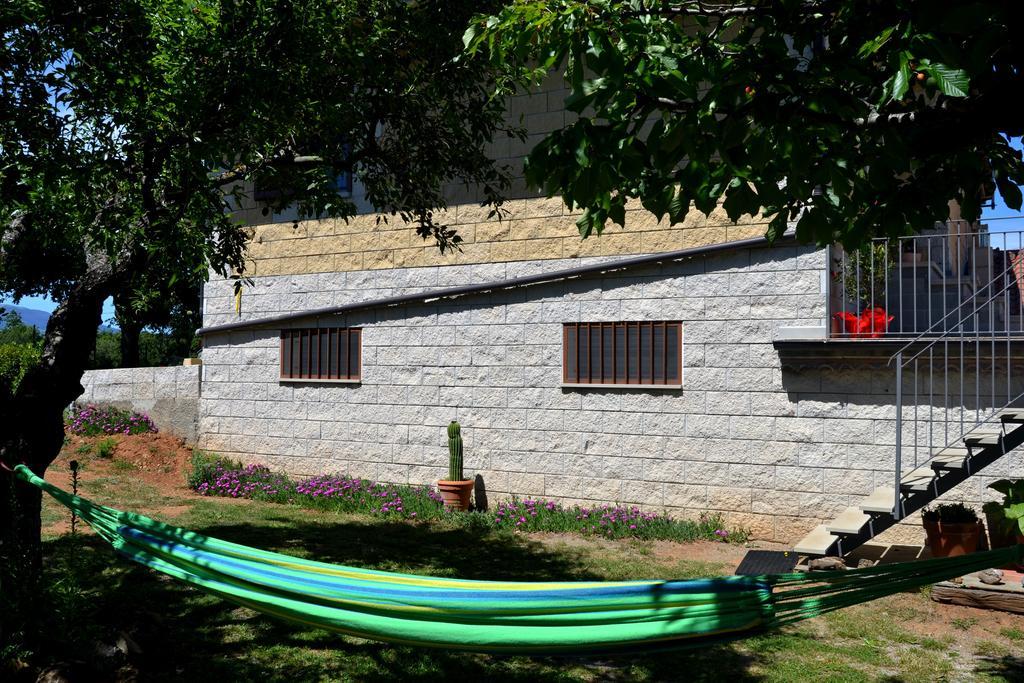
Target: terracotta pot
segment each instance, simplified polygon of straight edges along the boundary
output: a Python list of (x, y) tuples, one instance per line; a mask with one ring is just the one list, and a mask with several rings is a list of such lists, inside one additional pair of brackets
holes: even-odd
[(474, 479), (459, 481), (442, 480), (438, 481), (438, 488), (443, 500), (444, 507), (451, 510), (464, 511), (469, 508), (470, 500), (474, 485)]
[(983, 529), (981, 522), (955, 524), (924, 520), (923, 523), (932, 555), (935, 558), (960, 556), (976, 552)]
[(925, 252), (902, 252), (902, 262), (910, 264), (916, 263), (920, 263), (924, 262)]

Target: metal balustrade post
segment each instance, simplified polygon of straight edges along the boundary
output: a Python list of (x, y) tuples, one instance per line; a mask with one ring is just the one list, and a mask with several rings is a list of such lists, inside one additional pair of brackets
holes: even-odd
[(902, 507), (900, 503), (900, 489), (902, 465), (901, 466), (902, 456), (901, 450), (902, 444), (902, 387), (903, 355), (902, 350), (896, 353), (896, 437), (895, 446), (896, 450), (895, 457), (894, 501), (893, 514), (894, 519), (898, 521), (902, 518)]

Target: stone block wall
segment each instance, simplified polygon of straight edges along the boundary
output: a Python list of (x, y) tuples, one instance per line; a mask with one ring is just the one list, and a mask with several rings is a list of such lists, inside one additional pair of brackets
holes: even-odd
[[(506, 126), (518, 129), (525, 133), (524, 139), (501, 132), (485, 147), (485, 153), (494, 160), (497, 166), (505, 169), (512, 184), (505, 193), (507, 199), (539, 198), (537, 191), (527, 188), (524, 178), (524, 160), (530, 152), (547, 134), (574, 122), (578, 115), (564, 109), (564, 100), (568, 93), (567, 85), (560, 75), (553, 72), (542, 82), (531, 89), (508, 98), (504, 117)], [(264, 214), (264, 206), (247, 196), (241, 205), (234, 207), (236, 216), (246, 224), (257, 225), (268, 223), (291, 223), (297, 218), (297, 213), (289, 208), (281, 212)], [(469, 186), (454, 177), (443, 189), (443, 194), (449, 206), (480, 204), (484, 197), (478, 188)], [(373, 208), (367, 200), (365, 191), (356, 177), (349, 197), (360, 214), (372, 213)]]
[[(278, 380), (279, 329), (208, 335), (204, 342), (204, 381), (200, 425), (202, 447), (298, 474), (341, 472), (391, 482), (429, 484), (445, 474), (447, 459), (445, 427), (452, 418), (463, 423), (467, 471), (482, 475), (491, 500), (507, 496), (543, 496), (572, 503), (621, 502), (692, 516), (711, 510), (767, 539), (791, 542), (879, 487), (891, 485), (895, 442), (894, 373), (881, 362), (846, 361), (802, 364), (785, 363), (773, 343), (779, 327), (824, 324), (825, 251), (789, 246), (738, 250), (676, 262), (418, 305), (400, 306), (308, 321), (294, 326), (362, 326), (364, 367), (360, 385), (305, 384)], [(682, 391), (647, 388), (573, 389), (561, 387), (562, 322), (682, 319), (685, 373)], [(258, 317), (453, 285), (495, 280), (590, 262), (590, 260), (527, 262), (257, 278), (246, 316)], [(1024, 475), (1024, 457), (1015, 452), (946, 496), (976, 504), (993, 497), (984, 487), (996, 477)], [(207, 325), (234, 320), (230, 283), (212, 283), (207, 289)], [(920, 541), (920, 523), (914, 517), (882, 538), (891, 541)], [(905, 429), (904, 445), (914, 437)]]
[(523, 161), (533, 147), (549, 133), (575, 121), (576, 114), (563, 110), (568, 88), (560, 76), (553, 75), (535, 89), (509, 98), (506, 114), (507, 124), (526, 130), (525, 141), (501, 135), (485, 150), (498, 164), (507, 167), (513, 180), (501, 218), (489, 215), (491, 207), (481, 207), (477, 190), (455, 181), (444, 189), (450, 209), (435, 212), (435, 220), (454, 228), (462, 239), (461, 250), (441, 255), (433, 240), (424, 241), (413, 228), (396, 217), (376, 215), (357, 184), (351, 196), (361, 214), (350, 220), (313, 220), (296, 222), (294, 211), (264, 217), (261, 207), (252, 202), (239, 207), (236, 216), (253, 227), (245, 275), (256, 277), (432, 266), (544, 260), (655, 253), (762, 236), (768, 226), (761, 217), (744, 216), (734, 224), (720, 207), (707, 217), (693, 209), (683, 223), (672, 226), (665, 220), (659, 222), (636, 202), (627, 205), (626, 228), (609, 224), (603, 234), (582, 241), (575, 223), (581, 212), (568, 210), (560, 197), (545, 198), (527, 189), (523, 180)]
[(749, 216), (734, 224), (720, 207), (707, 217), (693, 209), (682, 224), (670, 226), (666, 219), (660, 222), (636, 203), (626, 213), (626, 229), (610, 224), (603, 233), (582, 241), (575, 223), (580, 213), (570, 212), (559, 197), (510, 200), (504, 217), (488, 217), (489, 208), (466, 203), (437, 214), (438, 220), (446, 222), (462, 236), (461, 250), (442, 254), (432, 240), (424, 241), (413, 228), (394, 218), (388, 223), (378, 222), (376, 214), (364, 214), (348, 220), (322, 220), (256, 225), (247, 252), (246, 275), (259, 276), (361, 271), (411, 267), (455, 265), (655, 253), (762, 236), (767, 226), (763, 220)]
[(198, 439), (198, 419), (201, 390), (201, 366), (176, 366), (168, 367), (126, 368), (87, 371), (81, 381), (85, 391), (76, 402), (106, 404), (148, 413), (159, 429), (183, 438), (188, 444), (195, 444)]

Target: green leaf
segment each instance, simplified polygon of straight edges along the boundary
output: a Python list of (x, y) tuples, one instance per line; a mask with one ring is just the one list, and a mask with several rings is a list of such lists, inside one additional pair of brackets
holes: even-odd
[(783, 235), (788, 227), (788, 223), (787, 216), (785, 211), (779, 211), (772, 219), (769, 223), (768, 228), (765, 235), (769, 242), (772, 243)]
[(952, 97), (966, 97), (970, 80), (966, 72), (962, 69), (954, 69), (938, 63), (928, 63), (922, 62), (921, 71), (934, 78), (937, 86), (943, 94)]
[(886, 28), (876, 37), (864, 43), (858, 51), (858, 57), (865, 57), (875, 53), (888, 41), (897, 26), (893, 25)]
[(607, 78), (602, 77), (584, 81), (583, 80), (581, 90), (585, 96), (592, 96), (604, 88)]
[(668, 206), (668, 213), (671, 224), (675, 224), (683, 222), (690, 208), (690, 198), (681, 186)]
[(804, 212), (797, 223), (796, 232), (798, 239), (805, 242), (814, 242), (827, 228), (823, 210), (818, 206), (809, 206)]
[(1018, 185), (1007, 178), (1004, 175), (996, 174), (996, 183), (999, 191), (1008, 207), (1015, 210), (1020, 210), (1022, 206), (1022, 192)]
[(899, 67), (897, 71), (890, 80), (890, 84), (887, 89), (890, 93), (890, 101), (900, 101), (909, 89), (910, 75), (909, 62), (910, 56), (906, 51), (899, 53)]
[(468, 49), (473, 49), (473, 43), (478, 31), (478, 26), (476, 22), (472, 22), (464, 33), (462, 38), (464, 47)]
[(622, 200), (616, 200), (611, 206), (608, 213), (609, 218), (615, 223), (625, 228), (625, 206)]
[(590, 236), (593, 226), (592, 216), (588, 208), (577, 220), (576, 223), (581, 238), (585, 239)]
[(757, 195), (747, 182), (739, 179), (734, 179), (732, 186), (727, 192), (723, 207), (730, 218), (735, 224), (743, 214), (755, 215), (760, 207), (760, 202)]
[(674, 196), (674, 190), (672, 186), (669, 186), (650, 190), (641, 197), (641, 201), (644, 207), (654, 215), (660, 221), (667, 211), (670, 204)]

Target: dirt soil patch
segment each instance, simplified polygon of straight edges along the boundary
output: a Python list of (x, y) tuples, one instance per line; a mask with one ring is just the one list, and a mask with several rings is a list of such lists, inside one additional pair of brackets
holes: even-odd
[[(189, 470), (192, 451), (180, 438), (164, 433), (145, 433), (147, 434), (86, 437), (69, 434), (67, 441), (59, 456), (47, 471), (46, 479), (63, 488), (69, 488), (71, 483), (70, 461), (75, 460), (82, 464), (79, 474), (80, 480), (86, 481), (116, 473), (129, 473), (134, 477), (157, 488), (159, 492), (168, 495), (181, 495), (189, 492), (186, 483), (186, 475)], [(101, 457), (99, 443), (106, 440), (113, 441), (113, 446), (110, 457)]]

